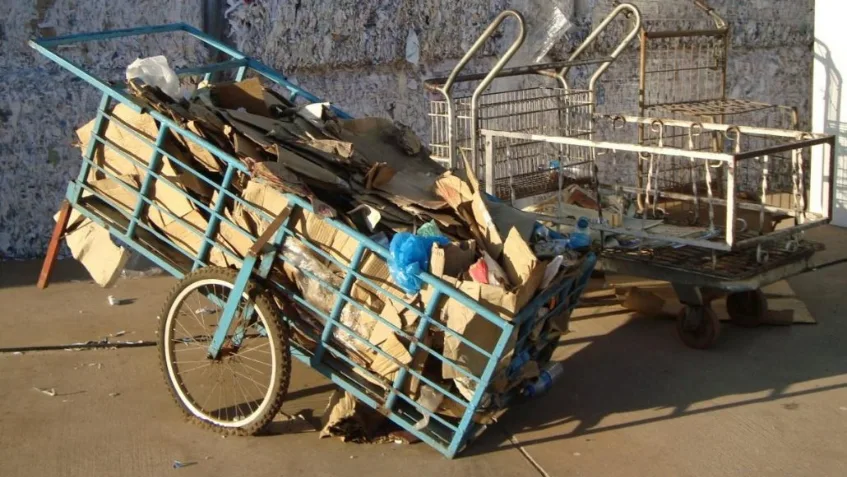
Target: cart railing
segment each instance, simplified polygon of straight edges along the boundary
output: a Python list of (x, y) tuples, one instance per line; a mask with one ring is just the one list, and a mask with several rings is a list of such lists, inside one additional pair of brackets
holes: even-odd
[[(638, 211), (643, 219), (624, 227), (606, 220), (591, 226), (599, 231), (721, 251), (739, 250), (798, 235), (805, 230), (828, 223), (832, 213), (815, 214), (807, 210), (808, 194), (803, 176), (804, 162), (813, 157), (825, 157), (831, 169), (834, 163), (834, 137), (794, 131), (635, 117), (605, 118), (613, 124), (613, 137), (607, 140), (490, 130), (484, 129), (486, 174), (493, 176), (493, 170), (509, 159), (495, 155), (499, 144), (533, 141), (568, 147), (572, 151), (584, 150), (578, 157), (591, 157), (600, 179), (599, 188), (608, 194), (645, 197), (646, 201)], [(681, 221), (704, 229), (700, 237), (687, 237), (652, 233), (648, 224), (650, 218), (671, 218), (671, 210), (683, 214)], [(718, 152), (699, 146), (699, 135), (721, 134), (728, 138), (728, 150)], [(675, 167), (688, 173), (684, 188), (659, 181), (663, 168)], [(626, 130), (643, 126), (652, 128), (658, 139), (653, 143), (639, 144), (631, 142), (632, 133)], [(770, 157), (785, 153), (791, 158), (786, 170), (769, 171)], [(662, 138), (681, 135), (689, 139), (689, 147), (666, 146)], [(769, 139), (766, 147), (745, 149), (746, 136)], [(773, 189), (774, 175), (787, 176), (791, 185), (789, 190)], [(792, 218), (795, 226), (774, 230), (769, 221), (781, 218)], [(789, 206), (772, 205), (772, 194), (790, 195)], [(636, 182), (636, 166), (646, 163), (647, 176)], [(740, 211), (752, 212), (757, 223), (740, 215)], [(812, 148), (823, 148), (823, 156), (812, 155)], [(749, 229), (755, 237), (742, 236)], [(829, 198), (816, 198), (829, 204)]]
[[(260, 62), (249, 57), (192, 26), (182, 23), (163, 25), (132, 28), (91, 33), (84, 33), (51, 38), (42, 38), (30, 40), (30, 46), (46, 57), (70, 71), (107, 95), (131, 108), (136, 112), (141, 112), (142, 108), (122, 88), (94, 75), (91, 71), (60, 54), (59, 48), (105, 40), (171, 33), (184, 33), (200, 41), (208, 47), (226, 57), (225, 61), (176, 70), (178, 75), (204, 75), (205, 81), (210, 81), (216, 72), (235, 71), (234, 80), (239, 81), (247, 77), (248, 73), (255, 73), (288, 90), (292, 96), (292, 101), (298, 98), (311, 102), (320, 102), (319, 98), (287, 80), (283, 75)], [(338, 109), (334, 110), (340, 117), (349, 118), (348, 114)]]

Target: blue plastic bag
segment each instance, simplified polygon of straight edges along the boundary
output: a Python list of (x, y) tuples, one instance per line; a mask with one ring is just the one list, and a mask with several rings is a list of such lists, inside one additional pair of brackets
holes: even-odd
[(422, 271), (428, 271), (432, 246), (435, 242), (440, 245), (446, 245), (450, 240), (442, 236), (435, 237), (414, 235), (409, 233), (398, 233), (392, 238), (389, 249), (391, 256), (389, 262), (389, 268), (393, 279), (406, 293), (413, 294), (420, 292), (422, 282), (418, 275)]

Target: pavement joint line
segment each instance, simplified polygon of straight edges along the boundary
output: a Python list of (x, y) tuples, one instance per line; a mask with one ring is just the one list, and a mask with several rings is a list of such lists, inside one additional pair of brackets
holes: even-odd
[(529, 464), (543, 477), (551, 477), (550, 475), (531, 455), (520, 442), (511, 432), (504, 430), (503, 432), (509, 440), (522, 455), (527, 462)]

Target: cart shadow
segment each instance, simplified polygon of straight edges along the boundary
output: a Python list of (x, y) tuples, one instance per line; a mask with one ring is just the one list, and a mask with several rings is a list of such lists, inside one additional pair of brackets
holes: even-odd
[[(590, 321), (594, 315), (583, 316), (573, 327), (576, 332), (565, 337), (561, 344), (563, 376), (548, 393), (530, 402), (517, 403), (490, 432), (483, 435), (464, 455), (470, 456), (565, 440), (760, 403), (785, 400), (785, 409), (793, 409), (790, 398), (847, 387), (843, 384), (798, 387), (797, 384), (847, 374), (847, 356), (845, 352), (847, 325), (837, 313), (847, 302), (842, 295), (839, 276), (847, 267), (834, 267), (819, 273), (814, 280), (798, 280), (790, 284), (819, 322), (819, 326), (742, 328), (727, 324), (716, 348), (705, 352), (688, 349), (677, 340), (673, 321), (642, 318), (632, 318), (607, 334), (587, 335), (586, 331), (597, 329)], [(511, 439), (516, 434), (521, 443)]]

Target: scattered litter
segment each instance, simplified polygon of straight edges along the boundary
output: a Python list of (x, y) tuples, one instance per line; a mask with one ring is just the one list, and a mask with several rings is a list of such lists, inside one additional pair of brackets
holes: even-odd
[(118, 392), (111, 392), (113, 393), (109, 393), (110, 398), (111, 397), (115, 397), (120, 396), (120, 393)]
[(55, 397), (57, 394), (54, 388), (46, 389), (39, 388), (37, 387), (33, 387), (33, 389), (51, 397)]
[(196, 310), (193, 312), (197, 315), (201, 316), (209, 314), (214, 314), (218, 312), (219, 311), (215, 308), (200, 308)]
[(173, 469), (177, 469), (190, 466), (195, 465), (198, 463), (193, 461), (189, 462), (183, 462), (176, 460), (173, 463)]
[(108, 298), (108, 302), (110, 306), (116, 306), (120, 304), (121, 303), (120, 300), (111, 295), (109, 295)]
[(109, 336), (118, 337), (122, 336), (126, 334), (126, 331), (122, 330), (111, 335)]
[(14, 355), (23, 355), (23, 352), (17, 351), (12, 354)]
[(581, 456), (581, 453), (577, 452), (574, 452), (573, 455), (579, 457), (577, 456)]

